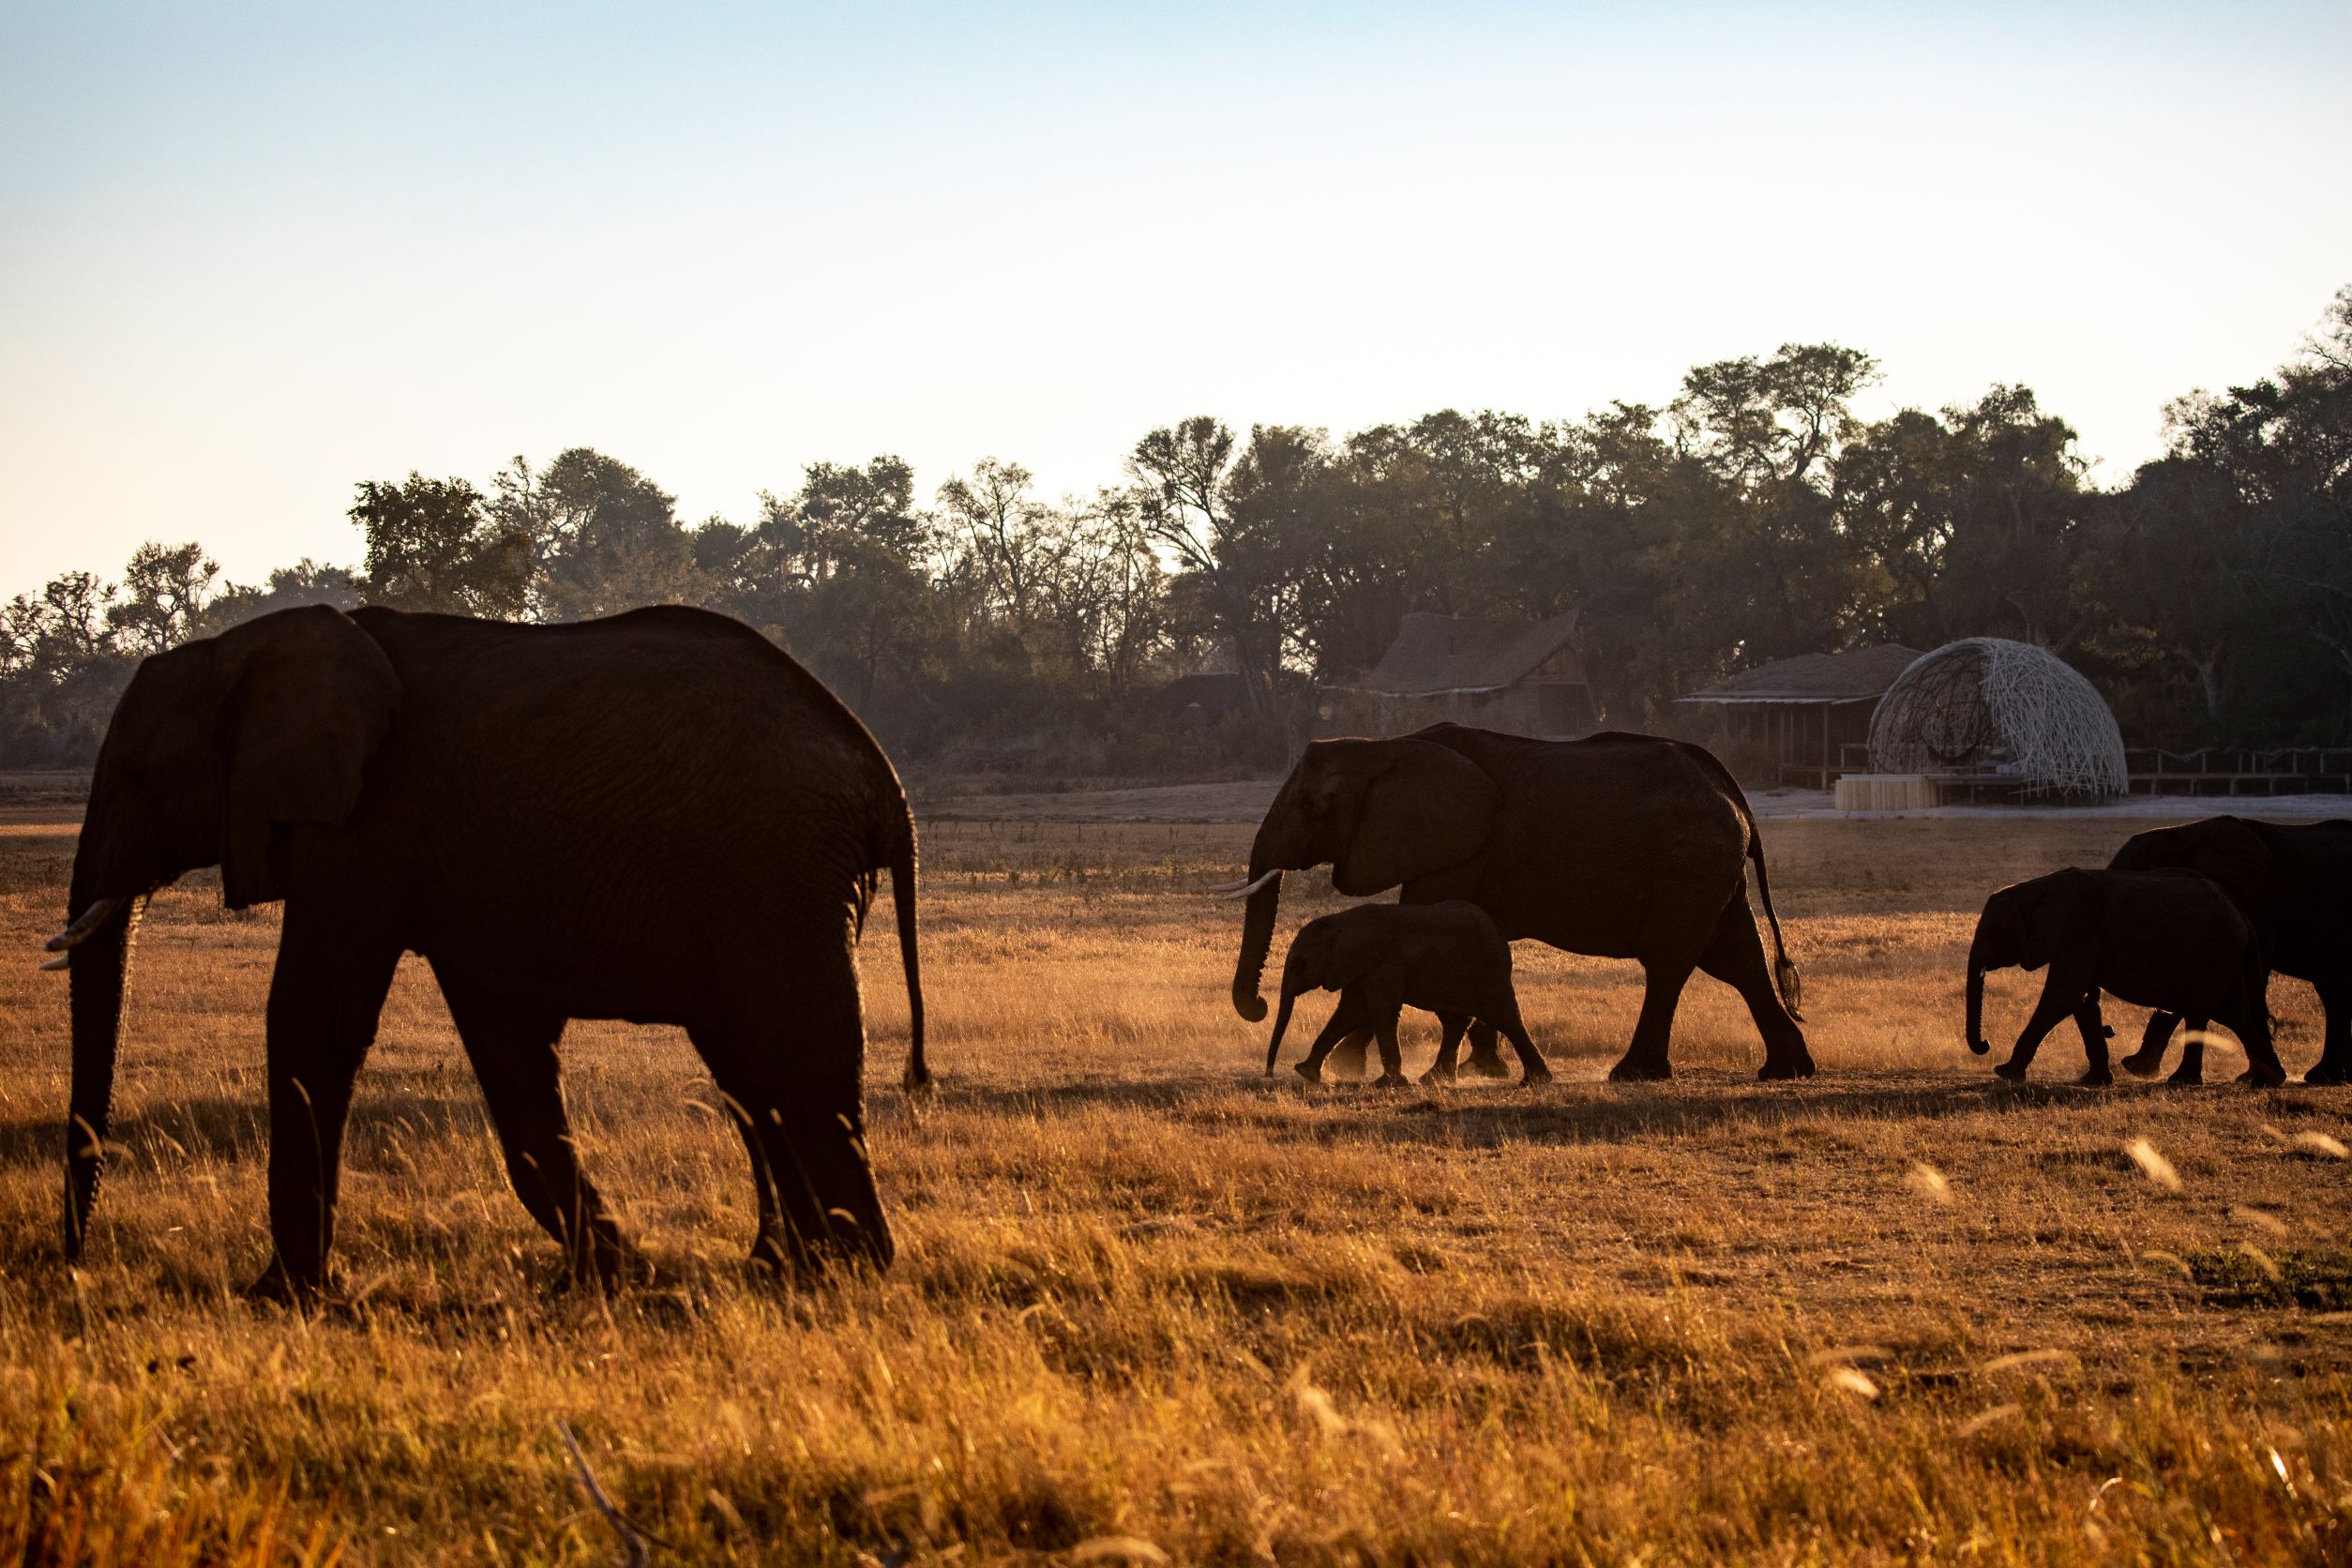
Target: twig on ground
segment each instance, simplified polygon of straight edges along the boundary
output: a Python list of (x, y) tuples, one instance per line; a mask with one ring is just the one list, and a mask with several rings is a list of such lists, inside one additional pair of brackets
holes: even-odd
[(558, 1418), (554, 1425), (567, 1451), (580, 1483), (594, 1504), (626, 1549), (628, 1568), (647, 1568), (649, 1559), (645, 1539), (626, 1519), (601, 1488), (571, 1430), (566, 1423)]

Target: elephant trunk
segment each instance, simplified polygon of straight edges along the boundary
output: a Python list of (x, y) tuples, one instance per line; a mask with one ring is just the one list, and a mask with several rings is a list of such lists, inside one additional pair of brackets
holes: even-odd
[[(1265, 1067), (1266, 1076), (1272, 1076), (1278, 1058), (1280, 1047), (1291, 1017), (1296, 992), (1286, 983), (1282, 989), (1279, 1005), (1269, 1044)], [(1259, 1007), (1262, 1015), (1263, 1005), (1261, 1002)]]
[(69, 955), (71, 1059), (69, 1110), (65, 1131), (66, 1188), (64, 1220), (64, 1251), (68, 1260), (80, 1258), (97, 1195), (111, 1116), (113, 1090), (133, 937), (145, 900), (129, 900)]
[(1252, 880), (1267, 879), (1250, 894), (1245, 908), (1244, 930), (1231, 992), (1235, 1011), (1244, 1020), (1254, 1023), (1266, 1018), (1267, 1007), (1258, 989), (1270, 949), (1280, 896), (1281, 872), (1261, 867), (1254, 854), (1251, 865)]
[(1966, 988), (1966, 1034), (1971, 1051), (1981, 1056), (1989, 1052), (1991, 1044), (1983, 1037), (1982, 1027), (1985, 965), (1980, 941), (1972, 942), (1968, 966)]

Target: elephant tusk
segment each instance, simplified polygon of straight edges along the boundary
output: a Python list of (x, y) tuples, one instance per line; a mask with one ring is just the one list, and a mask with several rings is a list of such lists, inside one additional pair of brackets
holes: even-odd
[(126, 897), (117, 896), (98, 899), (77, 919), (47, 941), (44, 948), (51, 953), (62, 953), (82, 943), (97, 932), (128, 900)]
[(1225, 894), (1227, 899), (1244, 898), (1282, 875), (1280, 867), (1266, 872), (1254, 881)]
[(1244, 886), (1248, 878), (1244, 877), (1230, 882), (1208, 885), (1204, 891), (1223, 893)]
[(53, 957), (43, 960), (38, 966), (43, 972), (67, 970), (69, 966), (70, 958), (68, 954), (61, 954)]

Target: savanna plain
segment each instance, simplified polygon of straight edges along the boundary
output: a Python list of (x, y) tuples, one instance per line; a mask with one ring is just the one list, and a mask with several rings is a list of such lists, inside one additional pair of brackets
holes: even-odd
[[(926, 830), (925, 952), (937, 1094), (917, 1105), (898, 1092), (907, 1014), (886, 922), (866, 942), (872, 1148), (900, 1247), (892, 1274), (792, 1289), (748, 1273), (752, 1184), (700, 1062), (671, 1031), (576, 1023), (563, 1055), (584, 1157), (659, 1274), (613, 1296), (571, 1288), (507, 1186), (478, 1094), (428, 973), (410, 960), (362, 1080), (346, 1158), (337, 1295), (309, 1316), (240, 1298), (264, 1259), (262, 1018), (276, 913), (225, 914), (208, 877), (157, 896), (136, 957), (111, 1173), (83, 1267), (57, 1258), (66, 985), (34, 962), (62, 912), (77, 808), (33, 802), (1, 824), (0, 1020), (0, 1556), (11, 1561), (606, 1563), (626, 1546), (585, 1492), (558, 1425), (656, 1562), (2337, 1562), (2352, 1560), (2351, 1090), (2238, 1088), (2239, 1053), (2215, 1049), (2209, 1087), (2084, 1089), (2071, 1024), (2051, 1038), (2027, 1088), (2000, 1086), (1960, 1040), (1962, 957), (1975, 910), (1992, 886), (2068, 864), (2101, 864), (2132, 826), (2092, 818), (1766, 822), (1766, 841), (1821, 1077), (1792, 1087), (1754, 1082), (1760, 1048), (1736, 997), (1701, 976), (1684, 998), (1669, 1084), (1606, 1084), (1639, 1003), (1635, 968), (1519, 946), (1522, 1005), (1561, 1081), (1386, 1093), (1259, 1076), (1265, 1038), (1226, 1002), (1239, 911), (1199, 891), (1241, 867), (1247, 824), (936, 820)], [(2320, 1023), (2308, 987), (2279, 980), (2271, 993), (2291, 1069), (2316, 1058)], [(1991, 1033), (2005, 1048), (2040, 977), (1994, 975)], [(1336, 904), (1321, 877), (1291, 877), (1283, 928)], [(1435, 1024), (1412, 1020), (1407, 1067), (1426, 1065)], [(1310, 1039), (1327, 998), (1304, 1005), (1289, 1056)], [(2127, 1048), (2145, 1015), (2109, 1006)]]

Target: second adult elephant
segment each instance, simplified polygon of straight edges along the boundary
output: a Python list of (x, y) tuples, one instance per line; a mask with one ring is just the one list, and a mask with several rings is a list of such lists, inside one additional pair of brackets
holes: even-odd
[[(1574, 742), (1547, 742), (1443, 723), (1397, 739), (1333, 739), (1310, 744), (1270, 807), (1254, 839), (1245, 885), (1249, 898), (1231, 994), (1237, 1012), (1254, 1023), (1267, 1013), (1258, 989), (1272, 942), (1283, 872), (1330, 864), (1339, 892), (1364, 897), (1398, 886), (1407, 904), (1465, 899), (1486, 911), (1507, 939), (1533, 939), (1568, 951), (1640, 961), (1647, 988), (1632, 1042), (1609, 1076), (1621, 1080), (1669, 1077), (1668, 1041), (1679, 997), (1695, 968), (1731, 984), (1746, 1003), (1766, 1047), (1760, 1078), (1794, 1079), (1816, 1070), (1795, 1010), (1799, 988), (1772, 905), (1757, 825), (1738, 784), (1711, 752), (1679, 741), (1614, 731)], [(1775, 963), (1768, 967), (1745, 886), (1750, 862), (1773, 938)], [(1490, 1029), (1474, 1035), (1473, 1070), (1502, 1071)]]
[[(2319, 1060), (2304, 1076), (2309, 1084), (2352, 1083), (2352, 820), (2284, 824), (2225, 816), (2135, 834), (2111, 859), (2110, 869), (2141, 871), (2173, 867), (2195, 871), (2221, 884), (2251, 921), (2269, 970), (2311, 982), (2317, 992), (2325, 1013), (2324, 1047)], [(2160, 1011), (2150, 1018), (2138, 1051), (2120, 1064), (2145, 1077), (2159, 1069), (2179, 1015)]]

